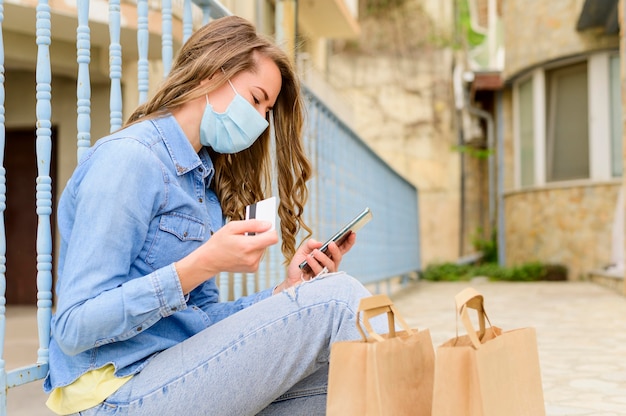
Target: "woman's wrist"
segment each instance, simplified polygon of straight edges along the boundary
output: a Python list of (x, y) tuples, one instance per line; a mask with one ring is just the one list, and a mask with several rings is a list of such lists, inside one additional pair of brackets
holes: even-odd
[(183, 293), (187, 294), (209, 278), (219, 273), (217, 270), (207, 270), (204, 266), (204, 260), (195, 252), (193, 252), (173, 264), (178, 275)]
[(272, 295), (275, 295), (283, 291), (288, 288), (286, 281), (283, 281), (278, 285), (275, 287), (272, 293)]

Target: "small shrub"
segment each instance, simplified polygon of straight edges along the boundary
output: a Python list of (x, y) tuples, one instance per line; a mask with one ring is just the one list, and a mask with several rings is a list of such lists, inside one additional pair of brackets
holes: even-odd
[(490, 238), (486, 239), (482, 237), (484, 233), (483, 229), (479, 227), (476, 231), (473, 237), (472, 242), (473, 246), (477, 251), (482, 253), (482, 263), (498, 263), (498, 258), (497, 232), (494, 228), (491, 233)]
[(440, 264), (433, 264), (428, 266), (421, 274), (422, 278), (432, 281), (449, 281), (468, 280), (467, 271), (470, 266), (453, 263), (442, 263)]
[(546, 267), (545, 274), (542, 280), (551, 281), (566, 281), (568, 278), (568, 270), (566, 266), (558, 264), (547, 264)]
[(484, 276), (491, 280), (502, 281), (514, 281), (567, 280), (567, 269), (565, 266), (552, 264), (545, 264), (538, 262), (531, 262), (516, 266), (510, 267), (502, 267), (493, 262), (485, 262), (480, 264), (468, 265), (448, 262), (430, 265), (423, 271), (420, 274), (423, 279), (431, 281), (467, 281), (474, 277)]
[(506, 280), (507, 275), (508, 273), (506, 269), (502, 268), (496, 263), (483, 263), (472, 267), (471, 273), (472, 277), (484, 276), (489, 278), (492, 280)]

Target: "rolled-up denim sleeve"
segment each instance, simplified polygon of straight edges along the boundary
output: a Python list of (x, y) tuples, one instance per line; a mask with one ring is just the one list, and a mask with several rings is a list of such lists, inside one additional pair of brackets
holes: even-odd
[(145, 241), (151, 219), (155, 216), (165, 197), (165, 172), (147, 147), (135, 140), (122, 140), (115, 144), (105, 143), (78, 166), (59, 203), (58, 216), (59, 229), (62, 239), (57, 287), (58, 299), (56, 312), (52, 324), (52, 335), (66, 354), (73, 355), (103, 344), (127, 339), (155, 323), (160, 319), (186, 307), (185, 301), (177, 274), (172, 263), (144, 276), (129, 278), (133, 262), (139, 255)]

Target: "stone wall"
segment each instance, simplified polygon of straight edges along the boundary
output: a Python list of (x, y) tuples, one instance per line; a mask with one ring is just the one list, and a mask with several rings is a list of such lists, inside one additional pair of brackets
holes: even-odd
[[(406, 0), (394, 2), (397, 8), (381, 7), (379, 15), (373, 16), (362, 10), (360, 14), (361, 35), (360, 40), (337, 45), (329, 56), (328, 82), (346, 98), (352, 109), (352, 127), (376, 153), (401, 175), (418, 188), (419, 194), (422, 266), (436, 262), (455, 261), (459, 256), (473, 251), (470, 235), (475, 233), (478, 226), (474, 221), (481, 215), (473, 215), (464, 225), (466, 236), (460, 249), (461, 211), (460, 188), (461, 184), (460, 153), (456, 150), (458, 139), (451, 78), (453, 63), (453, 10), (447, 2)], [(474, 196), (475, 204), (479, 203), (479, 189), (482, 185), (479, 176), (473, 176), (467, 180), (472, 188), (467, 190), (467, 195)]]
[[(574, 280), (586, 277), (589, 272), (607, 266), (611, 260), (612, 228), (620, 180), (606, 182), (576, 181), (554, 185), (549, 184), (540, 189), (516, 190), (514, 182), (516, 158), (514, 152), (512, 95), (510, 87), (503, 92), (504, 175), (503, 179), (504, 191), (506, 258), (508, 266), (530, 261), (539, 261), (562, 264), (570, 268), (569, 278)], [(564, 0), (549, 2), (529, 2), (525, 0), (509, 0), (503, 3), (503, 27), (505, 31), (506, 60), (503, 78), (509, 83), (519, 76), (540, 66), (549, 66), (552, 62), (605, 49), (619, 48), (619, 36), (606, 36), (603, 27), (577, 31), (576, 27), (585, 0)]]
[(445, 50), (430, 52), (414, 59), (398, 57), (357, 55), (350, 53), (334, 55), (331, 59), (332, 74), (328, 79), (334, 87), (340, 90), (352, 105), (354, 128), (370, 147), (399, 173), (419, 189), (420, 218), (423, 265), (433, 261), (452, 260), (458, 257), (459, 208), (459, 153), (453, 150), (457, 140), (453, 121), (451, 84), (450, 80), (451, 54)]
[(565, 265), (569, 270), (569, 279), (577, 280), (583, 278), (589, 271), (606, 265), (610, 262), (612, 225), (620, 182), (616, 180), (614, 183), (586, 184), (573, 184), (569, 186), (555, 187), (508, 193), (505, 197), (506, 235), (507, 265), (515, 265), (530, 261), (540, 261)]

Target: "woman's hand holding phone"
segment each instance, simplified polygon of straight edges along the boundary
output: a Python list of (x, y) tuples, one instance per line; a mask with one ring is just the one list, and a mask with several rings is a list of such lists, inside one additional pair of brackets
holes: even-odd
[[(327, 272), (336, 272), (339, 268), (343, 255), (347, 253), (354, 245), (356, 241), (356, 233), (351, 233), (339, 246), (333, 242), (329, 243), (325, 253), (319, 250), (323, 245), (323, 243), (314, 239), (309, 239), (298, 249), (288, 267), (286, 280), (279, 285), (273, 293), (277, 293), (292, 286), (299, 284), (303, 281), (309, 280), (326, 269)], [(310, 265), (308, 270), (303, 270), (298, 266), (305, 261)]]
[(336, 272), (344, 254), (352, 248), (356, 241), (356, 232), (368, 222), (372, 219), (372, 214), (369, 208), (366, 208), (355, 217), (323, 244), (315, 239), (310, 239), (297, 250), (288, 267), (286, 280), (274, 289), (274, 294), (282, 290), (310, 279), (318, 274), (326, 272)]

